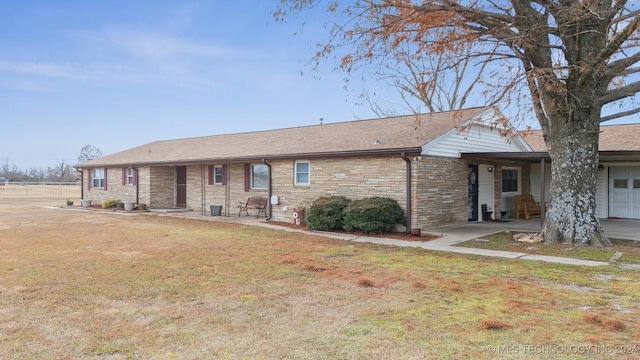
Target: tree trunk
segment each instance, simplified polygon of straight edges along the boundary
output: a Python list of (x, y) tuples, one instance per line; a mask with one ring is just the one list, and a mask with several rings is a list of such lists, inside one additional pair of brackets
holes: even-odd
[(551, 182), (549, 192), (550, 201), (542, 231), (546, 243), (570, 243), (578, 245), (605, 246), (612, 245), (602, 230), (599, 220), (596, 215), (596, 202), (595, 197), (597, 176), (599, 161), (598, 147), (599, 131), (599, 108), (594, 115), (595, 110), (588, 107), (567, 112), (558, 112), (552, 115), (551, 128), (545, 133), (545, 138), (551, 159)]

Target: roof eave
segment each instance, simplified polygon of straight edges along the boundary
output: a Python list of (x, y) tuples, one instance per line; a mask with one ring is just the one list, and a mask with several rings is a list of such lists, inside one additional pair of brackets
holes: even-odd
[(349, 151), (327, 152), (304, 153), (288, 154), (268, 154), (242, 157), (212, 158), (203, 158), (184, 160), (160, 161), (138, 161), (123, 163), (96, 163), (85, 166), (81, 164), (76, 165), (76, 168), (81, 169), (109, 167), (124, 167), (161, 166), (174, 165), (172, 166), (188, 165), (208, 163), (240, 163), (256, 161), (271, 160), (304, 159), (341, 157), (364, 156), (378, 156), (398, 154), (413, 155), (418, 155), (422, 152), (422, 147), (407, 147), (405, 148), (397, 148)]

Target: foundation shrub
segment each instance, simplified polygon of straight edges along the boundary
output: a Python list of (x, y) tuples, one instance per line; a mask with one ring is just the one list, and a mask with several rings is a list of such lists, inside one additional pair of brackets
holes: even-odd
[(306, 217), (307, 225), (310, 229), (315, 230), (325, 231), (343, 229), (343, 224), (344, 210), (351, 202), (351, 200), (343, 196), (331, 196), (329, 197), (321, 197), (315, 200), (307, 212)]
[(348, 231), (361, 231), (365, 233), (379, 233), (390, 232), (395, 229), (396, 224), (404, 223), (406, 219), (403, 209), (399, 205), (396, 200), (386, 197), (372, 197), (353, 201), (349, 205), (344, 211), (344, 229)]
[(102, 208), (106, 209), (109, 208), (114, 208), (117, 206), (118, 200), (114, 199), (108, 199), (104, 201), (102, 205)]

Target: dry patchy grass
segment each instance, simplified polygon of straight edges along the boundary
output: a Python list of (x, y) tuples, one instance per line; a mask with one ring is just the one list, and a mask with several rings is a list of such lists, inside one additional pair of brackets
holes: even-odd
[(623, 254), (619, 261), (632, 263), (636, 264), (640, 263), (640, 247), (637, 243), (630, 241), (611, 239), (614, 243), (614, 247), (585, 247), (563, 244), (526, 243), (522, 242), (517, 242), (513, 240), (514, 233), (506, 232), (501, 232), (458, 244), (457, 246), (509, 251), (543, 255), (556, 256), (599, 261), (608, 261), (617, 252), (622, 252)]
[(497, 357), (487, 347), (511, 344), (603, 345), (635, 344), (640, 336), (640, 276), (634, 271), (611, 266), (591, 268), (433, 252), (417, 249), (351, 243), (315, 236), (247, 226), (147, 215), (125, 216), (102, 213), (31, 208), (0, 204), (0, 359), (50, 358), (263, 359), (489, 359)]

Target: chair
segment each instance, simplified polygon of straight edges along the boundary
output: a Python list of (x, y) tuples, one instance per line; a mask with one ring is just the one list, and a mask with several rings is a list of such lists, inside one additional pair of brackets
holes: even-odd
[(536, 202), (532, 195), (527, 194), (525, 195), (514, 195), (513, 199), (515, 210), (515, 217), (516, 219), (520, 218), (521, 211), (525, 215), (525, 219), (530, 219), (530, 217), (541, 217), (541, 207), (539, 202)]

